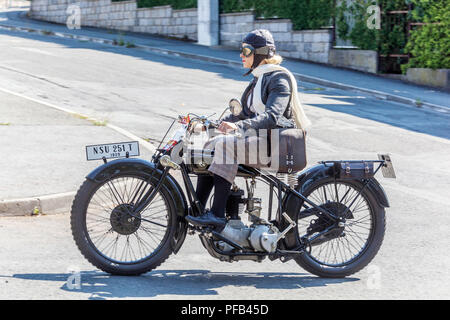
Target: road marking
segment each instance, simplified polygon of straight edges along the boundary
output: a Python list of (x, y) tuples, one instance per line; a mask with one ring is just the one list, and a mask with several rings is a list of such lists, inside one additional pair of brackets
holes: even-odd
[(55, 54), (51, 53), (47, 51), (42, 50), (34, 48), (24, 47), (15, 47), (16, 49), (20, 49), (25, 51), (29, 51), (35, 53), (51, 56), (58, 56)]
[[(28, 215), (31, 211), (32, 207), (38, 207), (40, 212), (42, 207), (49, 207), (46, 209), (59, 211), (67, 207), (56, 203), (58, 204), (53, 203), (59, 199), (63, 201), (68, 198), (72, 199), (76, 192), (69, 192), (65, 193), (61, 193), (21, 199), (5, 200), (0, 201), (0, 217), (11, 215), (11, 216), (22, 215)], [(89, 121), (99, 121), (99, 120), (76, 112), (67, 108), (62, 107), (37, 99), (0, 87), (0, 91), (37, 103), (54, 109), (85, 118)], [(153, 145), (139, 137), (124, 129), (114, 125), (106, 124), (105, 126), (131, 139), (139, 142), (142, 146), (151, 152), (154, 153), (156, 149)], [(20, 213), (13, 211), (13, 209), (19, 208)], [(12, 214), (8, 214), (8, 212), (13, 212)]]
[(14, 72), (28, 76), (33, 78), (47, 82), (65, 89), (69, 89), (69, 87), (62, 85), (53, 81), (49, 80), (44, 77), (42, 77), (28, 73), (24, 71), (18, 70), (18, 69), (2, 65), (0, 65), (0, 68), (11, 72)]
[[(37, 208), (40, 213), (42, 207), (48, 209), (50, 207), (59, 206), (54, 204), (55, 200), (61, 198), (73, 198), (76, 192), (75, 190), (74, 192), (53, 194), (42, 196), (38, 196), (30, 198), (6, 200), (0, 200), (0, 216), (13, 215), (28, 215), (33, 209)], [(82, 114), (65, 107), (64, 107), (26, 95), (25, 94), (0, 87), (0, 91), (38, 104), (82, 118), (92, 122), (102, 122), (92, 117)], [(152, 153), (154, 153), (156, 149), (153, 145), (132, 133), (120, 127), (113, 124), (105, 124), (105, 126), (135, 141), (139, 141), (140, 145)], [(33, 77), (42, 80), (48, 81), (47, 79), (41, 78), (13, 68), (0, 65), (0, 69), (4, 69), (10, 71), (19, 73)], [(173, 176), (181, 180), (181, 175), (177, 172), (173, 172)], [(19, 208), (19, 212), (13, 212), (12, 208)], [(56, 207), (57, 211), (60, 212), (60, 207)]]
[[(89, 121), (97, 122), (101, 120), (99, 120), (91, 117), (87, 115), (81, 114), (72, 110), (49, 103), (41, 100), (26, 96), (22, 94), (0, 87), (0, 91), (23, 98), (36, 103), (41, 104), (54, 109), (68, 113), (72, 115), (80, 116), (84, 118)], [(156, 151), (156, 148), (150, 143), (128, 131), (115, 125), (110, 124), (106, 124), (105, 126), (133, 140), (139, 141), (140, 146), (141, 145), (149, 151), (153, 153)]]

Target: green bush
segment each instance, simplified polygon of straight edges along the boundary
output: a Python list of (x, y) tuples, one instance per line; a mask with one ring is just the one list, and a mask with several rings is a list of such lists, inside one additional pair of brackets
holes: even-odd
[[(341, 39), (349, 39), (353, 44), (361, 49), (378, 51), (381, 55), (396, 54), (410, 54), (411, 56), (407, 64), (401, 66), (403, 73), (408, 68), (414, 67), (433, 68), (450, 68), (450, 1), (446, 0), (381, 0), (377, 1), (367, 0), (355, 0), (348, 8), (345, 3), (336, 8), (336, 29)], [(373, 4), (377, 4), (381, 6), (383, 12), (381, 16), (381, 30), (369, 29), (366, 24), (368, 16), (367, 7)], [(408, 10), (408, 5), (412, 5), (413, 10), (407, 15), (387, 15), (386, 11), (401, 10)], [(427, 25), (413, 27), (408, 38), (407, 27), (408, 22), (423, 22)], [(350, 30), (345, 17), (346, 12), (351, 14), (355, 22), (354, 27)]]
[(406, 72), (407, 68), (430, 68), (435, 69), (446, 68), (450, 68), (450, 2), (447, 0), (412, 0), (414, 7), (411, 18), (415, 21), (421, 21), (428, 24), (422, 26), (418, 26), (411, 31), (410, 38), (404, 50), (412, 55), (408, 63), (402, 66), (402, 71)]
[[(350, 40), (356, 46), (363, 50), (375, 50), (382, 54), (397, 53), (402, 54), (405, 46), (407, 37), (406, 29), (407, 15), (392, 15), (382, 14), (381, 17), (380, 29), (370, 29), (366, 26), (369, 15), (367, 12), (368, 7), (372, 5), (380, 5), (383, 12), (397, 10), (405, 10), (407, 4), (405, 0), (381, 0), (377, 1), (367, 0), (355, 0), (348, 8), (344, 0), (341, 6), (336, 7), (336, 28), (339, 35), (342, 39)], [(352, 15), (355, 22), (353, 28), (350, 30), (348, 23), (345, 17), (345, 13)]]
[(137, 0), (138, 8), (151, 7), (157, 6), (170, 5), (175, 9), (179, 9), (196, 8), (197, 6), (197, 0)]
[(241, 11), (253, 10), (258, 18), (282, 18), (291, 19), (294, 30), (317, 29), (321, 27), (332, 25), (333, 9), (333, 0), (220, 0), (220, 13), (242, 12)]
[(354, 16), (355, 23), (347, 38), (351, 40), (353, 44), (363, 50), (377, 50), (378, 47), (379, 35), (376, 29), (369, 29), (367, 26), (367, 18), (368, 20), (367, 8), (375, 2), (369, 1), (360, 0), (354, 2), (349, 8), (349, 12)]

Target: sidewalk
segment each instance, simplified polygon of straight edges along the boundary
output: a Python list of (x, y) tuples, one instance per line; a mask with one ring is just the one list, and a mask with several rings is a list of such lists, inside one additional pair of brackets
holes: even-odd
[[(124, 135), (105, 123), (97, 123), (82, 116), (55, 109), (47, 105), (5, 92), (0, 90), (0, 144), (1, 148), (0, 167), (0, 216), (21, 215), (30, 215), (36, 207), (39, 212), (46, 214), (50, 213), (69, 212), (75, 192), (83, 182), (87, 174), (96, 167), (102, 164), (102, 161), (86, 161), (85, 145), (130, 141), (134, 140), (132, 135)], [(150, 159), (152, 153), (140, 143), (141, 158)]]
[[(78, 30), (70, 30), (66, 26), (29, 19), (26, 15), (27, 9), (10, 9), (10, 12), (0, 12), (0, 29), (14, 30), (18, 28), (23, 31), (34, 32), (43, 31), (45, 35), (51, 30), (53, 36), (68, 37), (88, 41), (108, 43), (112, 44), (115, 40), (123, 39), (124, 43), (132, 43), (138, 48), (160, 53), (230, 65), (236, 67), (240, 67), (240, 60), (238, 51), (219, 47), (207, 47), (198, 45), (194, 43), (168, 39), (144, 34), (114, 31), (104, 29), (83, 27)], [(288, 59), (283, 64), (295, 74), (299, 80), (329, 87), (333, 87), (346, 90), (360, 91), (382, 99), (390, 100), (415, 106), (419, 101), (423, 106), (443, 112), (450, 112), (450, 94), (439, 90), (410, 84), (397, 80), (350, 70), (341, 69), (329, 66)]]

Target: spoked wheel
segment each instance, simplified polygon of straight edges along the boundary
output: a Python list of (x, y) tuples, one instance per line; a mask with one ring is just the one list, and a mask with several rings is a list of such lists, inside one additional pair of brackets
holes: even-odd
[(74, 200), (71, 215), (71, 224), (73, 236), (78, 247), (87, 260), (100, 269), (109, 273), (123, 275), (136, 275), (150, 271), (160, 265), (172, 252), (170, 240), (174, 232), (177, 218), (175, 211), (171, 206), (170, 197), (162, 187), (149, 205), (141, 211), (133, 214), (134, 207), (148, 190), (153, 190), (155, 183), (150, 183), (147, 175), (137, 172), (118, 176), (99, 183), (87, 179), (80, 188)]
[(307, 271), (322, 277), (345, 277), (361, 270), (374, 258), (382, 243), (385, 231), (385, 214), (384, 209), (377, 202), (374, 196), (366, 188), (358, 198), (358, 193), (362, 188), (362, 184), (356, 181), (335, 181), (331, 179), (320, 181), (310, 186), (304, 194), (307, 198), (319, 206), (342, 218), (341, 222), (330, 219), (319, 211), (305, 203), (296, 215), (297, 229), (287, 235), (287, 242), (290, 247), (300, 243), (306, 244), (306, 252), (296, 258), (296, 262)]

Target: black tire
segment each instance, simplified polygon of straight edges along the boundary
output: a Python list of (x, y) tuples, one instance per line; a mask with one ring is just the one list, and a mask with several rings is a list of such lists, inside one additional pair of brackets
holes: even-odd
[[(165, 189), (161, 188), (154, 200), (143, 212), (151, 209), (156, 199), (160, 199), (167, 210), (165, 217), (167, 227), (162, 237), (162, 231), (156, 231), (156, 227), (163, 228), (156, 225), (155, 229), (150, 228), (154, 224), (138, 219), (132, 219), (134, 222), (123, 223), (124, 218), (130, 221), (125, 215), (127, 210), (120, 206), (119, 201), (111, 196), (111, 201), (116, 207), (112, 210), (98, 203), (100, 196), (102, 190), (118, 179), (137, 179), (141, 181), (147, 180), (148, 176), (139, 172), (120, 174), (109, 180), (100, 183), (87, 179), (80, 187), (73, 201), (71, 213), (71, 227), (74, 240), (84, 257), (94, 266), (110, 274), (131, 276), (145, 273), (157, 267), (167, 259), (173, 251), (171, 244), (176, 228), (177, 218), (175, 209), (170, 196)], [(92, 228), (98, 224), (103, 224), (102, 228), (110, 228), (102, 237), (109, 237), (110, 233), (116, 237), (112, 246), (116, 246), (109, 255), (105, 253), (97, 247), (92, 238), (92, 234), (88, 230), (88, 223)], [(137, 258), (136, 250), (123, 248), (122, 256), (129, 251), (131, 256), (135, 255), (135, 260), (125, 261), (112, 257), (112, 253), (117, 253), (117, 248), (122, 241), (124, 235), (126, 238), (124, 248), (134, 240), (138, 245), (138, 253), (143, 257)], [(157, 239), (156, 235), (161, 236), (161, 241), (154, 251), (148, 254), (145, 253), (151, 250), (150, 241), (144, 241), (139, 234), (140, 230), (151, 239)], [(92, 216), (97, 216), (92, 213), (95, 206), (102, 208), (100, 213), (107, 215), (93, 223), (87, 221)], [(145, 188), (155, 187), (155, 183), (145, 182)], [(128, 200), (132, 195), (130, 190), (122, 186), (128, 193)], [(106, 191), (102, 196), (106, 194), (105, 199), (108, 195)], [(101, 239), (100, 244), (105, 240)], [(158, 219), (162, 219), (157, 215)]]
[[(357, 254), (351, 259), (337, 263), (329, 263), (317, 258), (325, 249), (319, 247), (328, 245), (328, 250), (333, 252), (335, 260), (337, 255), (346, 256), (345, 249), (339, 249), (339, 242), (349, 241), (344, 237), (350, 237), (346, 234), (345, 236), (322, 242), (315, 246), (309, 246), (305, 253), (298, 256), (295, 260), (297, 264), (307, 271), (320, 277), (329, 278), (341, 278), (349, 276), (361, 270), (370, 263), (379, 250), (384, 239), (386, 219), (384, 207), (379, 205), (374, 195), (369, 192), (368, 189), (364, 189), (360, 197), (355, 203), (360, 199), (366, 203), (370, 218), (370, 227), (366, 241)], [(286, 235), (285, 243), (288, 248), (294, 248), (301, 244), (300, 237), (306, 233), (304, 232), (305, 224), (301, 225), (301, 220), (312, 218), (305, 215), (303, 219), (301, 218), (305, 208), (300, 206), (304, 203), (297, 202), (297, 207), (293, 210), (287, 210), (288, 215), (298, 224), (294, 230)], [(317, 195), (317, 192), (322, 189), (325, 196), (327, 187), (334, 186), (334, 179), (331, 178), (327, 179), (323, 179), (312, 184), (303, 194), (310, 200), (319, 205), (317, 198), (312, 199), (313, 195)], [(343, 185), (349, 188), (358, 191), (363, 187), (360, 181), (350, 181), (336, 180), (339, 186)], [(344, 234), (349, 232), (355, 232), (350, 228), (351, 222), (343, 230)], [(355, 238), (362, 242), (359, 235), (355, 233)], [(333, 203), (340, 203), (345, 202), (337, 200)], [(357, 214), (357, 212), (352, 212), (352, 216)], [(349, 247), (349, 253), (354, 248)], [(357, 217), (353, 217), (353, 219), (362, 219)], [(332, 242), (334, 242), (337, 248), (333, 246)], [(359, 220), (354, 220), (353, 225)], [(314, 219), (316, 223), (320, 220)], [(309, 226), (313, 226), (310, 221)], [(350, 199), (347, 204), (351, 203)], [(341, 200), (346, 200), (345, 197)]]

